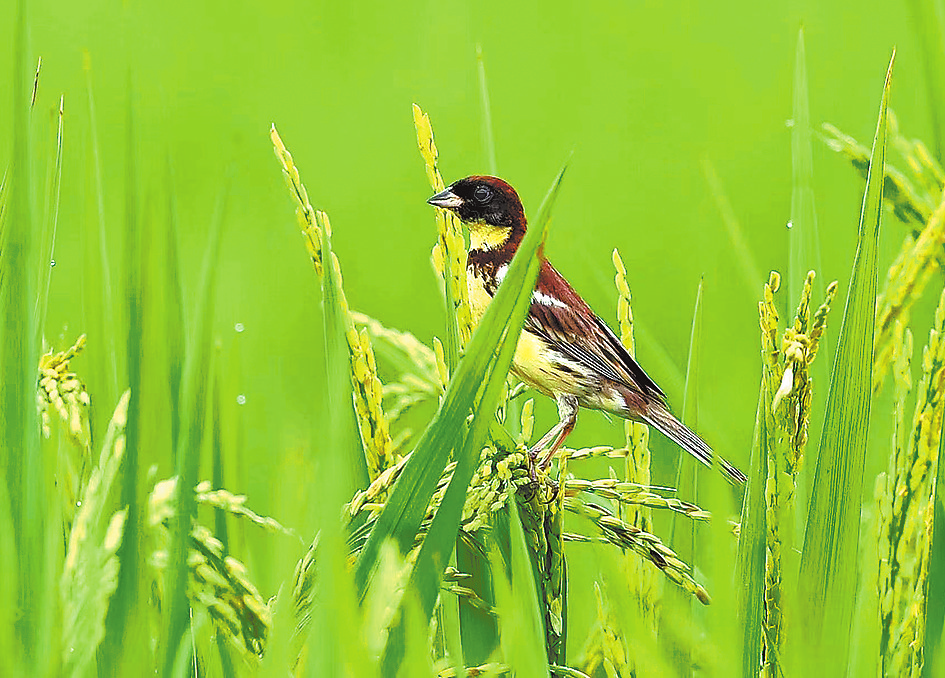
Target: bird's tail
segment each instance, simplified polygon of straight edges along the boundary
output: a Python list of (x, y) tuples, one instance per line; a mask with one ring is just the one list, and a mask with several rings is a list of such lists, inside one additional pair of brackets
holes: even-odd
[(744, 483), (747, 479), (743, 473), (721, 457), (714, 454), (711, 448), (695, 433), (681, 422), (665, 407), (651, 406), (642, 418), (648, 424), (654, 427), (705, 465), (711, 467), (713, 463), (713, 457), (728, 480), (735, 484)]

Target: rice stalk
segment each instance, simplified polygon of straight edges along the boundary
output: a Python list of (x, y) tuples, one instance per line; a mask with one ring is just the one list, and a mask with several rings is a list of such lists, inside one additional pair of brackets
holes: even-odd
[(940, 270), (944, 262), (942, 253), (945, 242), (945, 195), (942, 195), (938, 205), (917, 237), (907, 235), (899, 255), (888, 271), (885, 288), (877, 300), (877, 333), (874, 351), (873, 393), (879, 392), (892, 360), (890, 340), (896, 320), (908, 324), (913, 304), (921, 297), (933, 274)]
[[(240, 517), (273, 534), (279, 534), (298, 539), (298, 535), (292, 530), (285, 527), (275, 519), (268, 516), (262, 516), (249, 509), (245, 504), (247, 498), (243, 495), (236, 495), (225, 489), (212, 490), (210, 481), (204, 480), (194, 487), (195, 501), (200, 505), (220, 510), (235, 517)], [(174, 515), (174, 507), (165, 502), (176, 495), (177, 491), (178, 478), (175, 476), (156, 483), (152, 491), (153, 498), (149, 514), (153, 521), (164, 522)]]
[[(462, 528), (465, 533), (472, 534), (491, 525), (494, 516), (506, 506), (511, 496), (528, 492), (531, 481), (525, 455), (521, 451), (510, 454), (488, 447), (483, 450), (478, 467), (471, 483), (463, 511)], [(629, 505), (674, 510), (697, 520), (709, 520), (709, 514), (693, 505), (674, 498), (663, 497), (651, 491), (658, 488), (623, 482), (613, 479), (585, 480), (568, 477), (563, 483), (565, 499), (564, 509), (584, 516), (583, 510), (576, 510), (584, 503), (574, 497), (580, 492), (588, 492)], [(396, 466), (388, 470), (365, 490), (357, 493), (347, 507), (348, 514), (354, 516), (363, 511), (376, 515), (385, 505), (377, 500), (396, 480), (399, 471), (406, 462), (405, 458)], [(532, 507), (520, 512), (534, 553), (549, 553), (549, 532), (542, 525), (552, 517), (545, 516), (546, 510)], [(448, 484), (450, 474), (456, 465), (452, 464), (446, 468), (434, 494), (417, 538), (418, 545)], [(607, 540), (622, 547), (627, 547), (626, 542), (639, 532), (641, 541), (657, 538), (637, 528), (622, 532), (605, 518), (616, 538)], [(544, 491), (531, 491), (530, 503), (542, 505)], [(648, 550), (634, 549), (651, 561), (659, 558)], [(356, 541), (361, 531), (351, 535)], [(553, 582), (557, 572), (549, 575)]]
[(917, 390), (917, 401), (912, 420), (912, 431), (907, 441), (903, 440), (902, 404), (909, 387), (908, 369), (911, 352), (911, 335), (901, 339), (902, 328), (898, 325), (895, 339), (897, 396), (896, 435), (888, 471), (877, 479), (877, 494), (879, 522), (879, 548), (880, 652), (882, 671), (897, 675), (919, 675), (924, 661), (924, 644), (925, 594), (930, 556), (934, 485), (938, 464), (943, 417), (945, 413), (945, 292), (942, 293), (922, 361), (922, 377)]
[(316, 534), (315, 538), (304, 556), (297, 562), (294, 574), (292, 592), (293, 616), (295, 624), (291, 638), (292, 656), (298, 658), (303, 650), (307, 636), (307, 632), (312, 622), (312, 611), (315, 604), (316, 589), (315, 564), (320, 536)]
[(594, 587), (597, 615), (582, 649), (579, 663), (588, 675), (598, 675), (601, 671), (607, 676), (621, 676), (629, 673), (627, 649), (608, 598), (604, 596), (599, 583), (595, 582)]
[(892, 613), (892, 567), (895, 562), (896, 541), (893, 534), (893, 505), (896, 500), (895, 491), (901, 465), (908, 466), (902, 462), (908, 457), (905, 421), (905, 410), (906, 400), (913, 387), (911, 371), (911, 363), (913, 356), (913, 334), (897, 319), (890, 340), (894, 390), (892, 447), (887, 470), (877, 475), (874, 493), (877, 504), (876, 520), (877, 534), (877, 593), (887, 593), (878, 597), (879, 624), (881, 631), (878, 658), (881, 666), (891, 637), (884, 619)]
[(836, 280), (827, 286), (824, 300), (811, 319), (810, 304), (814, 274), (812, 270), (807, 276), (793, 326), (786, 328), (781, 341), (781, 354), (784, 364), (782, 378), (772, 404), (779, 424), (783, 421), (784, 430), (788, 443), (784, 466), (794, 485), (808, 440), (812, 387), (810, 367), (816, 357), (827, 326), (827, 318), (838, 288)]
[[(648, 447), (649, 429), (645, 424), (627, 421), (625, 425), (626, 445), (625, 482), (648, 485), (650, 481), (650, 452)], [(620, 328), (620, 340), (632, 357), (635, 352), (633, 329), (633, 317), (631, 307), (631, 295), (626, 276), (626, 269), (618, 251), (615, 247), (612, 257), (616, 271), (615, 280), (618, 296), (617, 318)], [(628, 509), (623, 517), (627, 522), (635, 525), (644, 530), (652, 529), (652, 515), (646, 509)]]
[[(226, 554), (222, 543), (205, 527), (194, 521), (188, 539), (186, 594), (192, 606), (204, 609), (208, 612), (218, 632), (223, 634), (246, 663), (255, 667), (262, 653), (271, 624), (271, 610), (249, 578), (247, 568), (237, 559)], [(148, 560), (159, 576), (158, 585), (163, 590), (162, 582), (169, 562), (167, 547), (170, 539), (169, 527), (176, 516), (178, 483), (176, 476), (156, 484), (149, 495), (146, 522), (151, 531), (151, 538), (155, 545)], [(255, 514), (245, 509), (240, 502), (218, 502), (219, 495), (208, 497), (205, 491), (204, 500), (210, 505), (244, 517)], [(275, 521), (270, 518), (251, 521), (271, 530), (288, 532)]]
[[(785, 503), (792, 501), (794, 487), (786, 477), (785, 458), (783, 428), (779, 430), (778, 423), (784, 424), (784, 419), (774, 415), (769, 423), (769, 432), (767, 454), (767, 475), (765, 492), (766, 508), (766, 522), (765, 613), (765, 656), (762, 675), (773, 678), (778, 675), (782, 641), (781, 558), (782, 547), (781, 522)], [(765, 358), (763, 382), (770, 387), (781, 383), (785, 368), (782, 354), (772, 340), (778, 329), (778, 317), (774, 302), (773, 294), (777, 291), (780, 281), (772, 276), (772, 280), (766, 285), (762, 305), (762, 326), (767, 325), (768, 332), (763, 331), (763, 341)], [(780, 389), (771, 396), (770, 414), (776, 413)], [(810, 287), (808, 282), (804, 289), (809, 299)]]
[(38, 398), (44, 436), (49, 438), (51, 434), (49, 409), (50, 405), (66, 427), (67, 435), (74, 444), (79, 447), (85, 457), (90, 456), (91, 436), (89, 415), (90, 397), (84, 384), (70, 368), (70, 361), (86, 347), (86, 335), (82, 334), (69, 349), (54, 354), (51, 350), (40, 357)]
[[(643, 531), (618, 519), (610, 510), (600, 505), (582, 501), (573, 497), (566, 497), (565, 502), (565, 510), (588, 519), (598, 528), (602, 537), (611, 543), (621, 548), (630, 549), (655, 566), (671, 581), (695, 597), (703, 604), (707, 604), (711, 601), (708, 592), (694, 580), (690, 572), (690, 567), (680, 560), (672, 550), (665, 546), (659, 538), (652, 534)], [(589, 541), (590, 538), (567, 534), (568, 540)]]
[(91, 456), (90, 398), (85, 385), (70, 368), (70, 361), (85, 347), (86, 337), (83, 333), (76, 341), (74, 345), (65, 351), (55, 353), (51, 350), (40, 357), (37, 399), (43, 435), (48, 439), (51, 435), (51, 422), (50, 409), (54, 410), (62, 424), (62, 428), (73, 445), (60, 448), (58, 478), (63, 510), (63, 517), (68, 525), (73, 519), (80, 493), (86, 482)]
[(652, 491), (652, 487), (633, 483), (622, 482), (612, 478), (608, 479), (588, 480), (573, 478), (569, 478), (563, 482), (565, 493), (570, 496), (584, 492), (631, 507), (643, 507), (649, 509), (666, 509), (685, 516), (694, 520), (707, 522), (712, 518), (710, 513), (691, 503), (672, 497), (664, 497)]
[[(459, 363), (437, 413), (422, 437), (359, 557), (356, 578), (359, 591), (363, 591), (375, 565), (378, 545), (392, 535), (406, 554), (409, 541), (414, 540), (431, 496), (451, 449), (456, 450), (456, 468), (418, 553), (409, 584), (416, 588), (424, 619), (431, 619), (435, 607), (440, 578), (454, 550), (456, 538), (461, 526), (467, 491), (477, 467), (477, 457), (496, 428), (494, 416), (506, 392), (506, 380), (540, 267), (540, 249), (547, 234), (551, 211), (566, 169), (566, 164), (558, 173), (541, 206), (533, 226), (525, 236), (498, 291), (478, 325), (467, 352)], [(382, 671), (392, 671), (401, 664), (403, 656), (403, 625), (397, 623), (392, 629), (382, 660)]]
[(627, 448), (616, 448), (606, 445), (578, 449), (577, 450), (565, 447), (561, 448), (560, 454), (567, 457), (570, 461), (580, 461), (599, 458), (625, 459), (628, 453)]
[(281, 534), (298, 539), (298, 535), (294, 531), (283, 526), (273, 518), (266, 516), (261, 516), (244, 505), (247, 499), (246, 495), (236, 495), (224, 489), (211, 490), (211, 481), (203, 481), (195, 487), (197, 505), (204, 505), (218, 509), (231, 515), (245, 518), (254, 524), (273, 534)]
[[(923, 198), (909, 179), (899, 170), (887, 162), (883, 182), (883, 198), (892, 207), (895, 214), (902, 222), (915, 228), (920, 228), (928, 223), (935, 206), (928, 200)], [(822, 128), (826, 135), (825, 141), (830, 149), (846, 157), (857, 171), (865, 178), (869, 169), (870, 149), (856, 141), (853, 137), (845, 134), (829, 123), (823, 123)]]
[[(448, 210), (436, 209), (437, 242), (431, 255), (437, 275), (444, 281), (446, 298), (449, 305), (447, 329), (447, 363), (451, 370), (455, 368), (459, 356), (465, 348), (472, 334), (473, 326), (469, 304), (466, 277), (466, 249), (461, 226), (457, 217)], [(413, 104), (413, 114), (419, 148), (425, 163), (428, 180), (434, 192), (441, 192), (445, 186), (437, 166), (438, 153), (429, 117), (420, 107)]]
[(505, 485), (506, 490), (515, 487), (516, 480), (521, 488), (515, 495), (516, 508), (512, 510), (518, 515), (532, 562), (533, 573), (540, 598), (538, 606), (544, 616), (545, 649), (548, 661), (555, 663), (564, 660), (567, 628), (567, 606), (563, 541), (563, 510), (564, 494), (551, 486), (539, 487), (538, 491), (531, 491), (525, 456), (518, 452), (520, 468), (523, 473)]
[(941, 158), (945, 147), (945, 100), (940, 85), (942, 78), (945, 74), (945, 43), (943, 39), (945, 17), (942, 16), (941, 5), (937, 0), (910, 0), (906, 4), (909, 10), (912, 31), (917, 43), (913, 49), (921, 55), (923, 77), (927, 99), (927, 103), (937, 155)]
[[(471, 535), (494, 524), (494, 517), (506, 507), (510, 498), (517, 489), (531, 484), (525, 455), (521, 452), (509, 453), (504, 450), (487, 446), (480, 454), (480, 464), (474, 473), (463, 509), (462, 529), (465, 534)], [(350, 535), (349, 542), (354, 554), (358, 552), (362, 541), (373, 526), (373, 522), (385, 506), (382, 497), (396, 481), (408, 460), (409, 455), (387, 470), (365, 490), (357, 492), (346, 507), (346, 513), (353, 519), (362, 512), (368, 513), (367, 521)], [(422, 522), (414, 546), (419, 544), (448, 486), (455, 467), (455, 462), (447, 466), (438, 482)]]
[(117, 551), (122, 539), (126, 514), (125, 507), (112, 513), (111, 508), (118, 503), (120, 489), (115, 491), (125, 448), (124, 434), (131, 391), (125, 391), (114, 412), (105, 436), (99, 460), (83, 489), (78, 510), (68, 536), (68, 544), (60, 582), (60, 598), (62, 606), (62, 662), (63, 676), (84, 676), (92, 664), (97, 649), (105, 634), (105, 620), (111, 596), (117, 587), (119, 567)]
[[(363, 327), (359, 333), (342, 287), (340, 268), (336, 267), (335, 273), (338, 280), (339, 303), (343, 317), (345, 336), (349, 353), (351, 381), (354, 393), (354, 405), (370, 480), (375, 479), (382, 471), (390, 466), (392, 442), (382, 403), (383, 394), (372, 347), (370, 333)], [(327, 214), (314, 209), (292, 158), (273, 124), (270, 134), (275, 153), (280, 162), (289, 188), (297, 204), (296, 211), (303, 237), (317, 274), (321, 277), (325, 274), (321, 241), (322, 230), (330, 237), (331, 229)]]
[[(530, 483), (526, 453), (522, 451), (506, 454), (489, 446), (484, 449), (480, 457), (482, 462), (474, 474), (463, 510), (463, 530), (467, 533), (474, 533), (493, 524), (495, 514), (505, 509), (518, 490)], [(527, 519), (523, 509), (522, 514), (523, 525)]]
[[(386, 327), (376, 320), (359, 312), (352, 312), (352, 317), (357, 327), (367, 329), (372, 339), (375, 351), (379, 360), (386, 361), (401, 375), (400, 379), (404, 385), (424, 392), (433, 390), (442, 392), (437, 365), (437, 360), (434, 351), (420, 341), (412, 333)], [(385, 396), (391, 384), (384, 384)]]
[[(782, 584), (786, 576), (793, 580), (797, 565), (793, 540), (794, 513), (796, 506), (797, 475), (807, 443), (812, 393), (811, 366), (826, 328), (827, 316), (838, 287), (835, 281), (827, 287), (825, 300), (811, 318), (810, 303), (815, 275), (812, 270), (806, 275), (794, 321), (783, 333), (779, 333), (779, 320), (774, 296), (780, 285), (780, 276), (773, 272), (764, 288), (763, 300), (759, 305), (762, 339), (764, 398), (766, 402), (767, 434), (763, 449), (767, 457), (767, 475), (765, 487), (766, 535), (765, 594), (765, 661), (762, 674), (774, 678), (784, 669), (779, 664), (782, 653), (784, 610)], [(792, 563), (782, 563), (782, 555), (786, 555)]]
[(890, 110), (889, 119), (889, 125), (890, 141), (893, 146), (906, 161), (910, 171), (917, 183), (925, 193), (925, 198), (934, 201), (945, 187), (945, 173), (939, 163), (932, 155), (922, 141), (905, 137), (899, 131), (898, 117)]
[(443, 590), (465, 600), (471, 605), (476, 608), (492, 615), (497, 615), (494, 607), (481, 598), (473, 589), (462, 585), (463, 582), (472, 577), (471, 574), (460, 572), (452, 567), (447, 567), (444, 573), (443, 581), (441, 585)]
[[(639, 613), (647, 628), (655, 634), (657, 628), (657, 612), (660, 600), (659, 582), (655, 572), (645, 566), (643, 562), (635, 558), (628, 558), (626, 564), (628, 582), (634, 594), (632, 598), (640, 604)], [(644, 423), (625, 421), (624, 426), (626, 445), (626, 454), (624, 464), (624, 482), (644, 486), (650, 484), (651, 457), (649, 447), (649, 428)], [(618, 250), (614, 248), (612, 258), (615, 269), (615, 285), (618, 293), (617, 314), (621, 342), (632, 357), (635, 352), (631, 298), (626, 269)], [(646, 532), (653, 532), (652, 514), (648, 506), (620, 502), (618, 506), (618, 516), (626, 523)]]

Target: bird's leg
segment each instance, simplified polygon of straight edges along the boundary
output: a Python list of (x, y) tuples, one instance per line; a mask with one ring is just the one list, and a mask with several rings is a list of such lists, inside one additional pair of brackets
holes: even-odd
[(537, 457), (539, 453), (546, 449), (545, 455), (539, 466), (543, 471), (549, 465), (554, 455), (571, 432), (575, 424), (578, 410), (578, 400), (572, 395), (563, 394), (556, 397), (559, 417), (559, 422), (542, 437), (530, 450), (530, 454), (533, 459)]

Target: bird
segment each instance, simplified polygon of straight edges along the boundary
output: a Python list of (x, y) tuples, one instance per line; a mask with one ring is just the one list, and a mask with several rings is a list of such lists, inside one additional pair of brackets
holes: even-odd
[[(529, 450), (533, 461), (544, 451), (540, 467), (545, 469), (574, 427), (579, 408), (599, 410), (654, 427), (706, 466), (712, 467), (714, 457), (725, 477), (734, 484), (746, 482), (745, 474), (713, 452), (712, 448), (670, 411), (666, 395), (630, 355), (612, 329), (588, 305), (541, 253), (540, 269), (528, 312), (514, 355), (511, 372), (523, 382), (556, 401), (559, 421)], [(475, 175), (460, 179), (427, 200), (430, 205), (453, 212), (469, 230), (470, 244), (467, 257), (467, 279), (470, 309), (474, 324), (479, 322), (505, 276), (528, 227), (523, 205), (513, 186), (496, 176)]]

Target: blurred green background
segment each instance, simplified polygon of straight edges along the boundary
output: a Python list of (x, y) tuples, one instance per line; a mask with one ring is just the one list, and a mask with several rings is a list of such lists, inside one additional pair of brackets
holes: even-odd
[[(81, 298), (83, 231), (97, 226), (84, 54), (91, 64), (113, 280), (121, 274), (129, 90), (135, 110), (134, 139), (140, 209), (167, 198), (168, 165), (181, 219), (185, 293), (194, 291), (217, 194), (230, 181), (215, 328), (222, 344), (226, 403), (245, 398), (228, 422), (235, 462), (227, 473), (229, 489), (248, 494), (253, 508), (304, 529), (284, 508), (294, 506), (317, 457), (325, 391), (319, 292), (267, 132), (275, 122), (302, 173), (313, 203), (330, 214), (350, 306), (428, 342), (444, 332), (442, 306), (429, 258), (435, 234), (429, 189), (415, 139), (410, 104), (419, 103), (432, 119), (445, 181), (488, 170), (475, 48), (481, 45), (488, 81), (499, 173), (516, 187), (533, 213), (562, 162), (574, 151), (547, 244), (547, 255), (604, 318), (615, 317), (611, 249), (618, 247), (627, 266), (638, 327), (638, 357), (680, 411), (694, 300), (700, 276), (705, 283), (698, 428), (724, 455), (746, 468), (759, 384), (757, 300), (769, 269), (787, 269), (787, 225), (790, 215), (792, 78), (798, 29), (805, 30), (812, 126), (828, 120), (869, 145), (890, 50), (899, 46), (892, 101), (905, 134), (932, 141), (921, 59), (905, 4), (877, 2), (712, 3), (604, 2), (351, 2), (108, 3), (32, 2), (31, 48), (43, 61), (35, 116), (51, 116), (63, 93), (66, 110), (62, 202), (46, 337), (59, 350), (89, 331), (89, 353), (103, 349), (84, 321)], [(820, 279), (842, 281), (831, 339), (835, 339), (852, 258), (863, 180), (815, 138), (814, 175), (824, 268)], [(759, 277), (748, 284), (705, 173), (713, 167), (753, 254)], [(584, 413), (571, 441), (574, 445), (620, 443), (624, 427), (596, 413)], [(890, 263), (905, 230), (890, 217), (882, 235), (881, 271)], [(166, 431), (151, 431), (160, 478), (173, 472)], [(248, 555), (264, 595), (279, 581), (265, 557)], [(55, 137), (43, 123), (34, 154), (42, 168)], [(0, 44), (11, 44), (13, 9), (7, 5), (0, 23)], [(553, 423), (552, 404), (539, 397), (537, 432)], [(0, 51), (0, 73), (12, 72), (10, 49)], [(0, 135), (0, 158), (10, 158), (11, 134)], [(653, 444), (666, 460), (677, 453), (662, 438)], [(0, 127), (10, 130), (10, 105), (0, 109)], [(0, 80), (0, 99), (10, 101), (10, 82)], [(162, 228), (143, 217), (141, 229)]]

